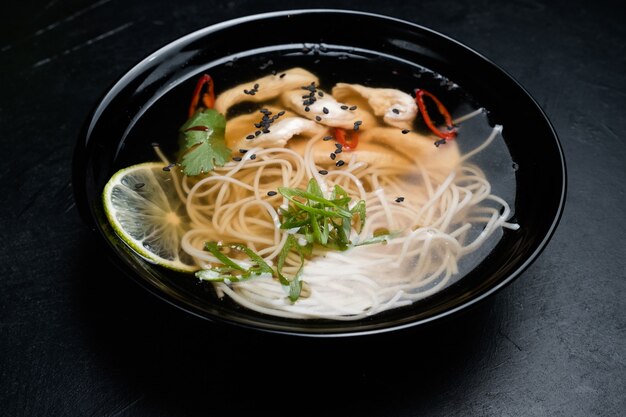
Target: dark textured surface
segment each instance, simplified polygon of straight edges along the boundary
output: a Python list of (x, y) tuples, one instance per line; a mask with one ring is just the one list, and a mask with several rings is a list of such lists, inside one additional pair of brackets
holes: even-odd
[[(482, 416), (621, 416), (626, 408), (626, 263), (624, 259), (626, 144), (622, 134), (626, 129), (626, 32), (623, 7), (617, 2), (548, 1), (470, 2), (434, 1), (289, 2), (156, 0), (149, 2), (52, 0), (48, 2), (4, 2), (0, 7), (0, 122), (2, 194), (0, 286), (0, 414), (8, 416), (144, 416), (253, 415)], [(160, 301), (117, 273), (115, 266), (103, 258), (73, 206), (70, 181), (72, 152), (82, 122), (105, 89), (132, 65), (167, 42), (203, 26), (246, 14), (295, 7), (337, 7), (377, 12), (410, 20), (450, 35), (492, 59), (524, 85), (549, 115), (564, 147), (569, 177), (567, 205), (559, 228), (542, 256), (515, 282), (469, 313), (433, 327), (370, 339), (334, 340), (289, 339), (217, 326), (190, 316)]]

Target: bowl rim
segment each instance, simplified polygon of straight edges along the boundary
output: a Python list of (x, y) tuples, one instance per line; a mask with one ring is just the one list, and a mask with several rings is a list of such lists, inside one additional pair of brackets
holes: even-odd
[[(568, 178), (564, 151), (558, 135), (552, 123), (543, 109), (525, 87), (519, 83), (515, 77), (484, 55), (466, 44), (455, 39), (450, 36), (414, 22), (400, 18), (379, 13), (341, 8), (300, 8), (258, 13), (221, 21), (193, 31), (164, 44), (134, 64), (112, 83), (88, 113), (81, 130), (72, 160), (74, 198), (80, 215), (93, 232), (99, 232), (104, 239), (104, 234), (100, 231), (93, 212), (79, 194), (85, 186), (84, 172), (86, 166), (82, 158), (97, 121), (108, 104), (126, 84), (144, 70), (146, 66), (168, 51), (189, 42), (237, 25), (253, 21), (307, 14), (341, 14), (367, 17), (388, 22), (395, 22), (443, 39), (454, 44), (475, 56), (507, 78), (508, 82), (525, 95), (533, 104), (548, 127), (559, 157), (561, 186), (558, 205), (549, 227), (540, 242), (532, 252), (526, 255), (523, 262), (503, 279), (481, 293), (442, 312), (409, 322), (372, 329), (331, 332), (311, 332), (302, 330), (303, 325), (297, 330), (257, 326), (228, 318), (209, 316), (197, 310), (192, 306), (183, 304), (140, 277), (119, 265), (121, 262), (112, 262), (123, 274), (131, 276), (133, 282), (137, 283), (154, 295), (173, 306), (197, 317), (214, 322), (227, 323), (252, 330), (286, 335), (328, 338), (362, 336), (384, 333), (406, 329), (434, 322), (446, 317), (451, 317), (489, 298), (518, 278), (542, 253), (552, 238), (561, 220), (566, 203)], [(114, 251), (108, 250), (109, 256)]]

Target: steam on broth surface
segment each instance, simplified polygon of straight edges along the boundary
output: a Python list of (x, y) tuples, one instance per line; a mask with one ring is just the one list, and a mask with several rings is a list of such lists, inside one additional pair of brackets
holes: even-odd
[[(156, 151), (170, 170), (191, 223), (181, 242), (181, 248), (198, 267), (197, 278), (213, 283), (217, 295), (261, 313), (288, 318), (354, 320), (414, 303), (441, 290), (479, 263), (492, 248), (503, 228), (517, 229), (510, 221), (515, 182), (499, 126), (488, 123), (486, 112), (461, 93), (459, 87), (441, 77), (413, 67), (401, 75), (387, 63), (368, 74), (357, 76), (312, 63), (276, 69), (266, 68), (239, 80), (229, 79), (228, 71), (211, 70), (211, 78), (197, 85), (198, 103), (189, 109), (189, 120), (179, 129), (184, 141), (181, 149), (166, 145)], [(201, 135), (216, 128), (203, 115), (207, 112), (224, 118), (222, 159), (208, 156), (210, 169), (190, 162), (200, 146), (187, 135)], [(475, 163), (485, 152), (490, 154), (480, 165)], [(489, 176), (482, 169), (491, 163)], [(506, 162), (494, 165), (493, 157)]]

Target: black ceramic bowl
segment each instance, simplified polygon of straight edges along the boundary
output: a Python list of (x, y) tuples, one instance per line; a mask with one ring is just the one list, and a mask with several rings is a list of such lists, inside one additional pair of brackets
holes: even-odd
[[(545, 114), (523, 87), (496, 65), (470, 48), (450, 38), (421, 26), (393, 18), (367, 13), (339, 10), (296, 10), (251, 16), (225, 22), (194, 32), (163, 47), (136, 65), (112, 86), (91, 113), (80, 136), (75, 154), (73, 184), (78, 207), (87, 224), (123, 272), (163, 299), (193, 314), (208, 319), (271, 332), (317, 336), (339, 336), (371, 334), (420, 325), (461, 311), (493, 294), (518, 277), (542, 252), (558, 224), (565, 203), (566, 175), (564, 158), (557, 136)], [(106, 182), (115, 171), (130, 164), (147, 160), (149, 143), (164, 137), (174, 137), (185, 116), (191, 85), (204, 72), (219, 72), (222, 83), (234, 83), (246, 68), (281, 70), (306, 58), (311, 65), (341, 66), (357, 57), (366, 58), (357, 73), (367, 73), (367, 62), (383, 57), (383, 64), (368, 67), (373, 71), (388, 71), (403, 78), (384, 63), (393, 62), (400, 68), (412, 67), (416, 88), (421, 81), (436, 89), (451, 81), (481, 106), (488, 109), (491, 122), (503, 125), (503, 137), (511, 157), (518, 168), (515, 173), (515, 220), (523, 227), (513, 233), (505, 231), (491, 252), (460, 280), (436, 294), (409, 307), (396, 309), (358, 321), (294, 320), (265, 316), (217, 299), (195, 280), (174, 275), (147, 262), (133, 252), (115, 236), (104, 215), (100, 195)], [(420, 74), (431, 74), (420, 79)]]

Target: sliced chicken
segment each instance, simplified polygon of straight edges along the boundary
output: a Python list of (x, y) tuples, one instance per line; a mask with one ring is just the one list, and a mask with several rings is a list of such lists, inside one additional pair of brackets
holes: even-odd
[(289, 139), (295, 136), (303, 136), (308, 138), (326, 133), (327, 128), (313, 121), (297, 116), (292, 113), (274, 108), (266, 108), (261, 111), (236, 117), (227, 121), (226, 129), (226, 144), (234, 153), (238, 153), (240, 149), (248, 149), (252, 147), (284, 147)]
[(279, 96), (283, 92), (301, 88), (301, 86), (309, 85), (312, 83), (318, 84), (318, 78), (313, 74), (303, 68), (295, 67), (286, 71), (280, 72), (275, 75), (269, 75), (250, 82), (244, 83), (223, 92), (216, 97), (214, 108), (220, 113), (225, 115), (229, 108), (236, 104), (247, 101), (254, 102), (262, 102), (274, 99)]
[[(312, 146), (312, 154), (315, 164), (326, 167), (334, 165), (340, 160), (348, 161), (354, 157), (358, 162), (362, 162), (379, 167), (391, 167), (398, 168), (404, 166), (411, 170), (412, 163), (411, 160), (399, 153), (383, 145), (375, 143), (360, 143), (357, 149), (353, 151), (345, 151), (335, 155), (334, 160), (330, 155), (337, 149), (334, 141), (317, 141)], [(308, 141), (300, 139), (296, 139), (289, 142), (288, 147), (302, 155), (304, 154)]]
[(360, 137), (359, 147), (364, 143), (377, 143), (388, 147), (401, 153), (412, 160), (419, 161), (424, 167), (432, 169), (439, 169), (448, 172), (457, 167), (460, 159), (460, 152), (457, 144), (455, 140), (448, 141), (447, 143), (437, 146), (434, 143), (438, 138), (426, 136), (413, 132), (409, 132), (404, 135), (400, 129), (388, 127), (378, 127), (363, 132)]
[(377, 125), (376, 118), (370, 113), (358, 107), (354, 108), (350, 105), (339, 102), (331, 95), (309, 84), (309, 89), (300, 88), (296, 90), (286, 91), (281, 96), (281, 101), (284, 106), (302, 116), (328, 126), (349, 129), (353, 129), (358, 121), (358, 129), (365, 129), (373, 127)]
[(354, 102), (358, 100), (358, 96), (364, 98), (376, 116), (382, 116), (384, 121), (389, 125), (403, 129), (411, 129), (414, 120), (418, 111), (417, 105), (413, 97), (397, 89), (385, 88), (372, 88), (357, 84), (337, 83), (332, 90), (332, 94), (337, 100), (345, 102)]

